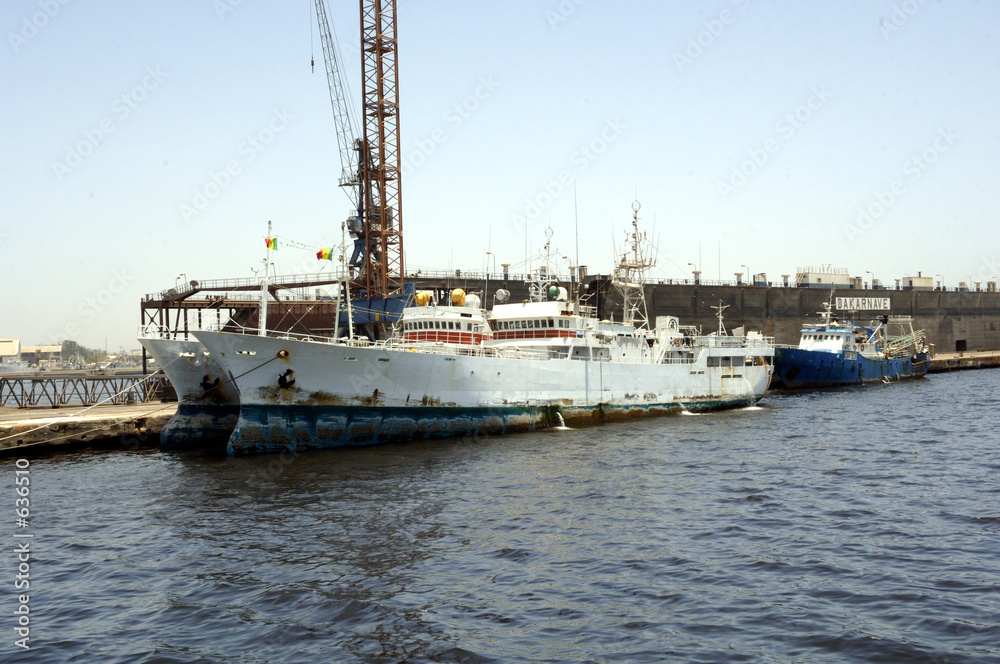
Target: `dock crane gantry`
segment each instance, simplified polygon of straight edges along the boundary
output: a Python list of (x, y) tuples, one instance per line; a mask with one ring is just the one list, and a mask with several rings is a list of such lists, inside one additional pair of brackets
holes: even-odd
[(315, 0), (316, 9), (339, 145), (342, 171), (340, 182), (348, 191), (357, 213), (346, 221), (355, 245), (349, 265), (360, 270), (351, 285), (352, 291), (370, 299), (384, 298), (403, 293), (404, 275), (402, 229), (397, 70), (396, 61), (396, 0), (360, 0), (363, 101), (363, 136), (358, 140), (352, 124), (324, 0)]

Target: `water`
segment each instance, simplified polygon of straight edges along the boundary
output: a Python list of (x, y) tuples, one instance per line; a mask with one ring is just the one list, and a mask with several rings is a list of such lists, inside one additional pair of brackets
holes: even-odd
[[(753, 409), (508, 437), (253, 458), (226, 458), (145, 450), (71, 453), (31, 459), (31, 651), (14, 648), (11, 583), (4, 581), (2, 661), (147, 663), (188, 662), (1000, 662), (1000, 458), (998, 450), (1000, 371), (937, 375), (910, 383), (768, 397)], [(13, 502), (13, 459), (5, 459), (5, 500)], [(2, 556), (8, 581), (17, 566), (9, 544)]]

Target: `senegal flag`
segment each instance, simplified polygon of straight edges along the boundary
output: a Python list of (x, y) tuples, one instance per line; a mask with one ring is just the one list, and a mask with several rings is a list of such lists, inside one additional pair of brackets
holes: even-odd
[(317, 259), (326, 260), (332, 260), (333, 254), (333, 248), (323, 248), (316, 253)]
[(268, 249), (277, 250), (277, 240), (274, 236), (270, 238), (265, 238), (265, 242)]

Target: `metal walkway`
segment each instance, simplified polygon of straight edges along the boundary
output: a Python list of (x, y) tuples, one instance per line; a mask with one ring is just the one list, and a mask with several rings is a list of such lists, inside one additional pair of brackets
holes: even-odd
[(157, 401), (164, 395), (169, 384), (165, 376), (144, 376), (140, 374), (112, 375), (91, 375), (63, 373), (50, 375), (36, 374), (30, 376), (20, 375), (0, 375), (0, 407), (14, 407), (23, 408), (38, 406), (92, 405), (98, 403), (121, 405)]

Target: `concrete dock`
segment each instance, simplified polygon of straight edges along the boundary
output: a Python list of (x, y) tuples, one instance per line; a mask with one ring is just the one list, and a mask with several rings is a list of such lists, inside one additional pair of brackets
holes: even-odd
[(937, 353), (930, 361), (929, 373), (938, 373), (959, 370), (994, 368), (1000, 367), (1000, 351), (980, 351), (957, 353)]
[(130, 405), (104, 405), (87, 408), (67, 406), (56, 409), (50, 407), (34, 408), (0, 408), (0, 455), (7, 456), (30, 448), (36, 451), (91, 445), (120, 445), (124, 447), (134, 447), (157, 444), (159, 433), (177, 409), (177, 403), (154, 402)]

